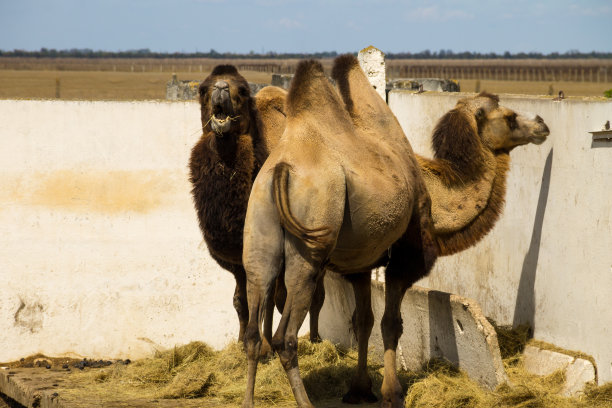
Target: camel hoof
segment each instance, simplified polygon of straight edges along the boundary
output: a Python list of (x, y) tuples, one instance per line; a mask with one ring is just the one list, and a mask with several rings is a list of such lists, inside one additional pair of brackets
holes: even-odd
[(313, 343), (318, 343), (322, 342), (322, 338), (317, 334), (315, 335), (310, 335), (310, 342)]
[(381, 408), (404, 408), (405, 406), (405, 402), (403, 396), (396, 396), (395, 398), (391, 399), (383, 398), (383, 400), (381, 403)]
[(342, 399), (342, 403), (353, 404), (358, 404), (362, 402), (369, 403), (373, 403), (378, 401), (378, 398), (369, 390), (365, 391), (351, 390), (345, 394)]

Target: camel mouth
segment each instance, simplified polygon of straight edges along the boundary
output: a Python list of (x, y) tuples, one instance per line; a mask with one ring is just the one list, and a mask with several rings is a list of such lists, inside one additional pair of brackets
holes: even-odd
[(212, 112), (212, 116), (216, 119), (220, 121), (224, 121), (229, 116), (231, 116), (229, 114), (225, 112), (225, 110), (221, 104), (214, 104)]
[(531, 143), (538, 145), (539, 145), (545, 142), (549, 133), (548, 131), (541, 131), (543, 132), (538, 132), (533, 134), (529, 139)]
[(232, 126), (232, 122), (236, 121), (241, 115), (232, 116), (232, 114), (225, 111), (219, 104), (213, 107), (209, 121), (212, 129), (217, 135), (222, 136), (230, 131)]

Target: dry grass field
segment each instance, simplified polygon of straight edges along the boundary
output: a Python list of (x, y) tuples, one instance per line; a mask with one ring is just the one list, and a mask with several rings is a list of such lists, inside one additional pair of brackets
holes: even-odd
[(557, 96), (558, 92), (562, 90), (566, 97), (573, 96), (603, 97), (604, 90), (612, 89), (612, 82), (607, 83), (587, 82), (559, 81), (550, 82), (538, 81), (505, 81), (464, 79), (459, 81), (462, 92), (473, 92), (485, 90), (497, 94), (501, 93), (512, 94), (539, 95), (552, 95)]
[[(269, 83), (273, 72), (291, 72), (298, 60), (230, 60), (190, 59), (168, 60), (135, 59), (109, 60), (105, 59), (70, 59), (0, 58), (0, 99), (57, 99), (59, 90), (59, 99), (72, 100), (160, 100), (165, 98), (166, 83), (171, 79), (172, 72), (176, 72), (179, 79), (203, 80), (217, 63), (232, 63), (238, 66), (248, 81), (259, 83)], [(566, 96), (588, 96), (603, 97), (603, 92), (612, 88), (612, 75), (608, 75), (609, 82), (571, 81), (531, 81), (472, 79), (458, 78), (462, 92), (473, 92), (481, 90), (497, 93), (540, 95), (556, 95), (562, 89)], [(389, 60), (389, 67), (396, 67), (389, 70), (392, 79), (399, 63), (409, 64), (414, 67), (433, 62), (426, 60), (415, 60), (409, 61)], [(325, 70), (331, 70), (332, 59), (322, 60)], [(438, 68), (443, 69), (446, 65), (459, 62), (445, 61), (437, 61)], [(589, 67), (588, 61), (576, 61), (576, 67)], [(522, 61), (507, 61), (508, 68)]]
[[(138, 72), (86, 71), (19, 70), (0, 70), (0, 99), (56, 99), (57, 81), (59, 79), (59, 99), (70, 100), (156, 100), (165, 99), (166, 93), (166, 84), (171, 78), (171, 73), (161, 72)], [(271, 74), (256, 72), (243, 71), (242, 73), (249, 81), (259, 83), (269, 83), (271, 79)], [(183, 73), (177, 73), (179, 79), (203, 80), (210, 72)]]

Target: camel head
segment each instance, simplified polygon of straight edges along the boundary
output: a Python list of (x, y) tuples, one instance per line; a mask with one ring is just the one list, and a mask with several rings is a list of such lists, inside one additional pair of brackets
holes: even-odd
[(212, 72), (199, 86), (199, 97), (201, 108), (201, 118), (203, 130), (206, 133), (211, 131), (215, 133), (217, 137), (223, 138), (231, 134), (240, 135), (248, 132), (253, 104), (248, 83), (238, 72), (233, 65), (218, 65)]
[(484, 145), (493, 151), (500, 150), (509, 151), (518, 146), (532, 143), (538, 145), (543, 143), (549, 134), (549, 129), (540, 116), (536, 115), (523, 115), (513, 111), (498, 104), (498, 98), (493, 95), (482, 93), (471, 101), (476, 107), (475, 116), (479, 128), (479, 132)]
[(462, 111), (467, 117), (473, 116), (472, 126), (476, 129), (484, 146), (493, 151), (509, 151), (518, 146), (532, 143), (537, 145), (542, 144), (550, 133), (549, 129), (540, 116), (520, 114), (500, 105), (498, 96), (482, 92), (474, 97), (460, 99), (454, 109)]
[(478, 169), (480, 165), (480, 158), (485, 151), (495, 154), (499, 152), (508, 152), (518, 146), (530, 143), (537, 144), (543, 143), (550, 132), (542, 118), (538, 116), (531, 117), (517, 113), (500, 105), (498, 96), (482, 92), (475, 96), (460, 99), (454, 108), (445, 114), (437, 124), (433, 134), (432, 141), (435, 158), (447, 160), (468, 174)]

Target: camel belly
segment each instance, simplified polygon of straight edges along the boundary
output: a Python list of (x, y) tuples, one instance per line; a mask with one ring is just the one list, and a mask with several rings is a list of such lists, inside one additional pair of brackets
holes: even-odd
[(345, 210), (344, 220), (337, 239), (335, 248), (330, 256), (330, 262), (343, 270), (354, 270), (369, 267), (377, 262), (397, 240), (401, 238), (406, 230), (413, 210), (412, 203), (401, 194), (394, 194), (386, 198), (373, 196), (368, 200), (359, 200), (355, 197), (350, 198)]

